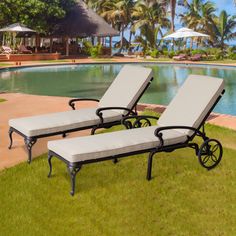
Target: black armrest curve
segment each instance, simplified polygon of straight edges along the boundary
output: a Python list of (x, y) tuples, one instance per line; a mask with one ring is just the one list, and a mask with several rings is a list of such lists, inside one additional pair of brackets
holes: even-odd
[(163, 141), (164, 143), (162, 136), (163, 134), (160, 132), (164, 130), (177, 129), (185, 129), (193, 131), (194, 133), (191, 137), (195, 135), (197, 135), (201, 137), (205, 140), (208, 138), (206, 137), (205, 133), (201, 132), (200, 130), (193, 127), (187, 126), (166, 126), (162, 127), (158, 127), (154, 132), (155, 136), (158, 137), (161, 141), (163, 146)]
[(129, 112), (124, 116), (130, 115), (128, 114), (137, 115), (137, 113), (130, 109), (125, 107), (100, 107), (102, 108), (98, 108), (96, 111), (96, 115), (99, 116), (99, 117), (101, 121), (102, 124), (103, 122), (103, 115), (102, 111), (109, 110), (123, 110)]
[(73, 110), (75, 110), (75, 102), (84, 101), (94, 101), (99, 102), (99, 100), (98, 99), (88, 98), (77, 98), (69, 100), (68, 105), (72, 107)]

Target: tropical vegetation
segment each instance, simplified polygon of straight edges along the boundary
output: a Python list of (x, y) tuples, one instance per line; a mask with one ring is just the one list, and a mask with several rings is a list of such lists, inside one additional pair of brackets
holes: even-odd
[[(230, 15), (225, 11), (221, 11), (218, 15), (215, 3), (209, 0), (117, 0), (84, 0), (89, 6), (106, 20), (110, 24), (115, 28), (120, 31), (121, 38), (120, 43), (120, 53), (124, 46), (124, 33), (127, 29), (130, 33), (128, 41), (131, 49), (133, 47), (131, 42), (133, 38), (135, 43), (141, 45), (144, 55), (149, 53), (155, 55), (164, 54), (167, 42), (162, 40), (163, 36), (175, 30), (176, 17), (183, 26), (209, 35), (210, 37), (194, 39), (198, 45), (214, 48), (220, 48), (222, 57), (226, 55), (227, 44), (232, 40), (236, 39), (236, 15)], [(31, 0), (27, 1), (21, 0), (2, 0), (0, 3), (0, 27), (16, 22), (20, 22), (40, 32), (49, 33), (57, 21), (65, 16), (78, 0)], [(176, 14), (176, 7), (180, 7), (182, 13)], [(181, 45), (182, 41), (177, 41), (177, 44)], [(151, 53), (158, 50), (161, 53)], [(95, 51), (98, 49), (92, 49)]]
[[(216, 12), (216, 7), (213, 2), (206, 0), (182, 0), (178, 1), (174, 0), (113, 0), (109, 1), (101, 0), (87, 0), (86, 2), (98, 13), (114, 27), (122, 31), (121, 35), (123, 38), (123, 33), (126, 28), (130, 29), (130, 35), (135, 35), (135, 41), (141, 44), (145, 53), (150, 49), (152, 50), (161, 49), (166, 45), (162, 40), (163, 35), (175, 31), (175, 18), (178, 17), (180, 21), (184, 26), (209, 35), (207, 39), (202, 40), (198, 38), (197, 44), (209, 47), (213, 47), (220, 48), (223, 52), (227, 47), (227, 43), (236, 38), (236, 15), (231, 16), (224, 11), (221, 11), (218, 16)], [(176, 6), (181, 6), (183, 14), (176, 15)], [(129, 36), (129, 41), (130, 43), (131, 36)]]

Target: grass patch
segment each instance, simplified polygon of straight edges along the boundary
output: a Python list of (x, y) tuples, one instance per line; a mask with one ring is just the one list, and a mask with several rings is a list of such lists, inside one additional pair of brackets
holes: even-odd
[(8, 101), (6, 99), (0, 98), (0, 103), (3, 102)]
[(0, 67), (11, 66), (13, 64), (11, 63), (0, 63)]
[(223, 159), (219, 166), (211, 171), (207, 171), (200, 166), (193, 150), (185, 148), (171, 153), (160, 153), (155, 156), (153, 164), (153, 179), (149, 182), (145, 180), (147, 160), (147, 154), (134, 156), (122, 159), (115, 165), (110, 161), (87, 165), (83, 167), (77, 177), (76, 193), (74, 197), (69, 196), (70, 183), (65, 164), (53, 158), (53, 175), (51, 179), (47, 178), (48, 167), (46, 154), (34, 160), (31, 165), (24, 163), (9, 169), (0, 172), (0, 184), (1, 188), (0, 201), (1, 206), (0, 217), (0, 227), (2, 235), (109, 235), (187, 235), (236, 235), (236, 203), (235, 199), (236, 193), (236, 150), (234, 142), (236, 135), (234, 131), (210, 125), (206, 126), (209, 137), (219, 138), (225, 146)]

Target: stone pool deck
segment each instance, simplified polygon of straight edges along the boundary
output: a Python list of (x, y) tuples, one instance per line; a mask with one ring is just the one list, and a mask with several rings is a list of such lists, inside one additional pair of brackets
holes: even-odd
[[(0, 170), (10, 167), (22, 162), (26, 162), (27, 158), (27, 153), (25, 149), (24, 142), (22, 137), (14, 133), (13, 136), (14, 140), (12, 149), (8, 150), (9, 139), (8, 138), (8, 120), (12, 118), (16, 118), (47, 113), (57, 112), (69, 110), (68, 102), (70, 98), (64, 97), (41, 96), (31, 95), (16, 93), (6, 93), (4, 94), (0, 94), (0, 97), (6, 99), (7, 101), (0, 103), (0, 109), (1, 113), (0, 118)], [(228, 115), (218, 114), (212, 114), (208, 122), (225, 127), (236, 130), (236, 117)], [(54, 136), (54, 137), (39, 139), (33, 148), (33, 158), (47, 152), (47, 141), (62, 138), (61, 136)], [(142, 110), (146, 108), (154, 110), (158, 112), (162, 112), (165, 108), (164, 106), (145, 104), (139, 104), (139, 110)], [(69, 137), (81, 136), (90, 134), (89, 130), (76, 132), (69, 134)], [(81, 108), (86, 107), (92, 107), (97, 105), (93, 102), (81, 102), (80, 105)]]

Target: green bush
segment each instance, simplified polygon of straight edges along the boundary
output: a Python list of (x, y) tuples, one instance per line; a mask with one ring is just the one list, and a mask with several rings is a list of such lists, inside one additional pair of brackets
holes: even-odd
[(228, 58), (234, 60), (236, 60), (236, 53), (232, 52), (233, 53), (228, 54)]
[(229, 59), (236, 60), (236, 46), (231, 47), (227, 48), (227, 56)]
[(202, 55), (206, 55), (207, 54), (205, 50), (201, 49), (196, 49), (191, 51), (191, 55), (202, 54)]
[(175, 52), (176, 51), (171, 50), (173, 51), (169, 51), (168, 54), (169, 58), (174, 58), (172, 57), (176, 55)]
[(102, 53), (102, 46), (103, 45), (99, 44), (91, 48), (90, 49), (90, 54), (92, 58), (96, 58), (100, 56)]
[(100, 44), (95, 45), (97, 46), (93, 46), (91, 42), (87, 41), (86, 40), (83, 44), (84, 48), (86, 54), (90, 55), (92, 58), (96, 58), (100, 56), (102, 53), (102, 45)]
[(93, 46), (91, 42), (89, 41), (84, 41), (83, 44), (83, 48), (86, 54), (89, 55), (90, 55), (90, 51)]
[(163, 56), (169, 56), (169, 54), (168, 50), (163, 50), (162, 53)]
[(158, 58), (159, 56), (159, 51), (157, 49), (153, 49), (155, 50), (151, 51), (150, 56), (153, 58)]
[(220, 60), (224, 59), (225, 55), (224, 57), (224, 52), (220, 51), (215, 54), (215, 58), (216, 60)]

